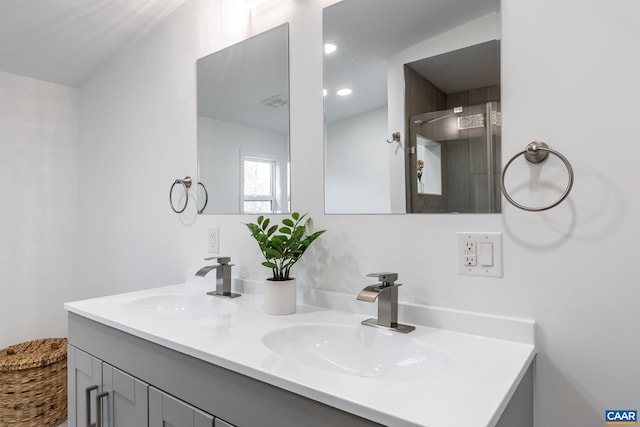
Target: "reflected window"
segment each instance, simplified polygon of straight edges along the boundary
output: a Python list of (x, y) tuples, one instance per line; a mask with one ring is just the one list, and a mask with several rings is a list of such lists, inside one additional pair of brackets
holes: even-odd
[(275, 182), (276, 162), (272, 160), (244, 157), (243, 162), (243, 204), (242, 209), (243, 213), (272, 213), (274, 210), (275, 196)]

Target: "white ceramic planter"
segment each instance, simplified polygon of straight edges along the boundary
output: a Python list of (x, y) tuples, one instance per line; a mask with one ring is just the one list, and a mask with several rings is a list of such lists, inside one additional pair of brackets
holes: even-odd
[(266, 314), (275, 315), (282, 315), (291, 314), (296, 312), (296, 279), (292, 279), (285, 281), (275, 281), (269, 279), (265, 280), (264, 303), (263, 309)]

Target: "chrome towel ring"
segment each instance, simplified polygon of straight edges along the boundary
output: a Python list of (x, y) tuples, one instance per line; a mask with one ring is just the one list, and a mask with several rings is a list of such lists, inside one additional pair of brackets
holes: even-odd
[[(187, 176), (183, 179), (176, 179), (171, 186), (169, 194), (169, 199), (171, 208), (174, 212), (179, 214), (183, 212), (186, 208), (188, 203), (189, 196), (188, 189), (192, 186), (192, 181), (191, 177)], [(181, 184), (183, 186), (185, 193), (185, 199), (184, 206), (180, 210), (176, 209), (173, 203), (172, 197), (172, 193), (174, 188), (177, 184)]]
[[(555, 150), (551, 149), (543, 142), (535, 141), (528, 144), (525, 149), (512, 157), (507, 163), (502, 171), (501, 182), (501, 190), (506, 199), (513, 205), (523, 210), (536, 212), (550, 209), (556, 206), (566, 199), (572, 188), (574, 179), (574, 173), (571, 164), (565, 156)], [(505, 176), (508, 169), (512, 162), (521, 155), (524, 155), (525, 159), (532, 163), (539, 163), (547, 159), (549, 152), (558, 157), (564, 164), (567, 169), (569, 177), (567, 186), (559, 200), (547, 206), (539, 207), (528, 207), (518, 203), (509, 195), (505, 187)]]

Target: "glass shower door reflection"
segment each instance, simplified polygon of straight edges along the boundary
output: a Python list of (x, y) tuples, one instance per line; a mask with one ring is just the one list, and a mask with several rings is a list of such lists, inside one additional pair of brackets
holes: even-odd
[(500, 212), (499, 182), (500, 154), (500, 115), (498, 102), (490, 102), (477, 105), (421, 114), (410, 118), (410, 154), (408, 212), (432, 212), (483, 213)]

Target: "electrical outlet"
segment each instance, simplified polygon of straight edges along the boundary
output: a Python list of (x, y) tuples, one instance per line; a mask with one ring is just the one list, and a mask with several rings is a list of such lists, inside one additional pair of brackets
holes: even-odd
[(464, 240), (463, 261), (464, 266), (476, 266), (477, 262), (476, 255), (476, 245), (475, 241), (471, 240)]
[(475, 241), (469, 240), (468, 240), (464, 242), (464, 251), (465, 255), (475, 255), (476, 253), (476, 245)]
[(465, 266), (476, 266), (477, 264), (477, 260), (475, 255), (465, 255), (463, 261)]
[(214, 254), (218, 254), (220, 250), (219, 227), (208, 228), (207, 238), (208, 242), (208, 253)]
[(496, 232), (488, 232), (484, 233), (472, 232), (458, 232), (457, 237), (457, 265), (458, 273), (464, 275), (498, 277), (502, 277), (502, 233)]

